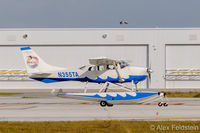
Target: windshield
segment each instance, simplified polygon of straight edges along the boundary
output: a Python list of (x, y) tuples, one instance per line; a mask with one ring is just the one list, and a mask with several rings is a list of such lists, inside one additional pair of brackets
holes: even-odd
[(128, 62), (122, 60), (120, 64), (120, 67), (123, 68), (127, 66), (129, 66)]

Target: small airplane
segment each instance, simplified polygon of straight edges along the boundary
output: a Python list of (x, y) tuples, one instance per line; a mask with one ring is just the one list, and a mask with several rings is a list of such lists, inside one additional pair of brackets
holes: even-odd
[[(109, 105), (113, 105), (113, 103), (129, 103), (142, 102), (152, 100), (156, 98), (166, 96), (162, 93), (144, 92), (137, 92), (137, 83), (144, 81), (148, 76), (150, 80), (152, 71), (150, 68), (136, 67), (130, 66), (126, 61), (116, 60), (104, 57), (93, 58), (89, 60), (90, 65), (77, 68), (68, 69), (54, 66), (50, 65), (45, 62), (29, 47), (22, 47), (21, 49), (24, 59), (26, 67), (28, 73), (30, 78), (36, 80), (46, 83), (51, 83), (65, 81), (75, 81), (86, 82), (86, 86), (88, 82), (99, 83), (104, 84), (102, 88), (100, 89), (99, 93), (86, 93), (86, 91), (83, 93), (64, 93), (60, 90), (57, 94), (53, 89), (52, 93), (56, 95), (56, 96), (70, 98), (83, 99), (99, 101), (101, 106)], [(111, 93), (107, 92), (109, 84), (114, 84), (122, 87), (127, 90), (131, 92), (115, 92)], [(136, 91), (135, 93), (133, 87), (131, 88), (121, 85), (121, 83), (125, 83), (130, 82), (136, 86)], [(167, 103), (161, 105), (167, 105)]]
[(100, 83), (107, 83), (105, 82), (120, 83), (131, 82), (135, 84), (137, 89), (137, 83), (138, 83), (144, 80), (149, 76), (150, 79), (151, 75), (152, 70), (148, 68), (138, 67), (129, 66), (127, 62), (119, 60), (115, 60), (104, 57), (101, 57), (89, 59), (89, 61), (91, 65), (85, 66), (75, 69), (76, 68), (70, 69), (63, 68), (52, 66), (43, 61), (30, 47), (22, 47), (21, 50), (23, 54), (28, 74), (29, 74), (30, 78), (46, 83), (49, 83), (65, 81), (74, 81)]

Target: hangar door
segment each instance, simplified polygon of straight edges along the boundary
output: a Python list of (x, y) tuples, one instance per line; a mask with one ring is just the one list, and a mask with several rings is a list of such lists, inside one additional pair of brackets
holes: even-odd
[[(69, 68), (74, 68), (72, 67), (78, 68), (84, 65), (88, 65), (89, 63), (88, 59), (90, 58), (99, 57), (108, 57), (110, 58), (129, 61), (131, 65), (137, 66), (140, 67), (146, 67), (147, 65), (147, 45), (127, 45), (123, 46), (119, 45), (68, 45), (55, 45), (51, 46), (45, 45), (42, 45), (38, 46), (31, 46), (36, 53), (46, 62), (49, 64), (57, 66)], [(20, 49), (20, 46), (1, 46), (0, 49), (0, 58), (1, 64), (0, 69), (3, 70), (25, 70), (25, 66), (24, 63)], [(62, 83), (52, 83), (51, 86), (62, 86), (62, 88), (66, 87), (71, 87), (76, 88), (74, 87), (80, 86), (77, 88), (79, 88), (83, 87), (83, 83), (71, 82), (64, 82)], [(146, 82), (142, 83), (139, 83), (138, 86), (143, 88), (146, 87)], [(23, 83), (27, 85), (28, 82)], [(37, 83), (33, 85), (37, 85), (39, 83)]]
[(166, 87), (169, 88), (200, 88), (200, 45), (166, 45)]

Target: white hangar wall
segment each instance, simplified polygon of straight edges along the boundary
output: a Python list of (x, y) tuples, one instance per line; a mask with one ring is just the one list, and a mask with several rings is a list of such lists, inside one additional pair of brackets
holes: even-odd
[[(178, 29), (162, 29), (158, 28), (150, 29), (128, 29), (123, 29), (0, 29), (0, 88), (61, 88), (82, 88), (85, 84), (74, 82), (64, 82), (60, 83), (46, 84), (35, 81), (23, 79), (23, 73), (21, 79), (14, 76), (16, 74), (5, 73), (5, 71), (25, 70), (24, 63), (19, 48), (22, 46), (30, 45), (44, 60), (50, 64), (65, 67), (79, 67), (82, 65), (88, 64), (88, 58), (99, 56), (105, 56), (118, 59), (130, 60), (132, 65), (144, 67), (149, 67), (153, 68), (152, 79), (150, 86), (146, 82), (139, 84), (139, 88), (200, 88), (200, 60), (199, 62), (200, 54), (200, 29), (196, 28)], [(97, 86), (92, 84), (90, 87)]]

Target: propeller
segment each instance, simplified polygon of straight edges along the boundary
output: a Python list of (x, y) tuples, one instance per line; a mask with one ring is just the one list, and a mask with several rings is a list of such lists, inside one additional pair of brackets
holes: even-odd
[(149, 79), (149, 83), (151, 83), (151, 73), (154, 71), (150, 68), (147, 68), (148, 78)]
[(153, 71), (151, 68), (151, 60), (149, 58), (149, 67), (147, 69), (148, 76), (149, 86), (151, 83), (151, 74)]

